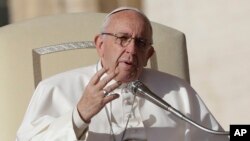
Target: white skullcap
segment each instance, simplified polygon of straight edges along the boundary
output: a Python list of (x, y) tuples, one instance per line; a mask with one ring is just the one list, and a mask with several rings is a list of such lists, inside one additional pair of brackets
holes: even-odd
[(145, 13), (142, 13), (139, 9), (131, 7), (121, 7), (117, 8), (110, 12), (106, 17), (106, 18), (109, 17), (109, 16), (122, 11), (129, 10), (135, 11), (141, 14), (145, 17), (147, 17), (143, 14)]

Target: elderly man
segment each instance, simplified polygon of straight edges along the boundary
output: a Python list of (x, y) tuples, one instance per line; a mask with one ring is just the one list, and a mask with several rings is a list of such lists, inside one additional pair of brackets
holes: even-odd
[(39, 84), (33, 96), (23, 122), (17, 134), (17, 140), (22, 141), (34, 140), (35, 141), (59, 141), (63, 140), (68, 141), (78, 140), (97, 141), (136, 141), (203, 141), (223, 141), (229, 139), (225, 136), (212, 134), (201, 130), (183, 121), (166, 111), (143, 98), (133, 95), (127, 88), (128, 83), (135, 80), (139, 80), (144, 83), (159, 96), (187, 116), (202, 125), (215, 130), (222, 130), (220, 126), (195, 92), (189, 85), (180, 79), (168, 74), (149, 69), (144, 69), (148, 60), (154, 52), (152, 45), (152, 28), (150, 23), (146, 16), (136, 9), (130, 8), (118, 8), (107, 15), (103, 25), (101, 33), (96, 36), (94, 40), (100, 60), (97, 64), (87, 67), (74, 70), (57, 75), (43, 81)]

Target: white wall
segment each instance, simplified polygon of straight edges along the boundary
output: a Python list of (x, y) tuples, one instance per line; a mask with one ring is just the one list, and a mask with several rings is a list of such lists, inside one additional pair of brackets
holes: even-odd
[(202, 98), (217, 119), (227, 131), (229, 128), (229, 124), (245, 124), (250, 123), (250, 76), (249, 78), (250, 69), (250, 1), (244, 0), (172, 0), (144, 0), (144, 10), (146, 14), (152, 20), (175, 28), (180, 30), (186, 34), (189, 57), (191, 80), (192, 85)]

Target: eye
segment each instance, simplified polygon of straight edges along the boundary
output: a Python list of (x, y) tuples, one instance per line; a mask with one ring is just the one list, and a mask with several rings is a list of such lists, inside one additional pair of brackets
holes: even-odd
[(122, 41), (126, 41), (130, 39), (130, 37), (125, 35), (117, 37)]
[(138, 38), (136, 41), (139, 47), (144, 48), (146, 45), (146, 40), (144, 39)]

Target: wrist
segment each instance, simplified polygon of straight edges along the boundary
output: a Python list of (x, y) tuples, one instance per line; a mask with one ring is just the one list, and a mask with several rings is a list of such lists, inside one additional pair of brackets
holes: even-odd
[(91, 118), (89, 118), (82, 113), (80, 111), (78, 105), (77, 105), (76, 109), (77, 107), (77, 111), (80, 117), (85, 123), (89, 124), (91, 122)]

